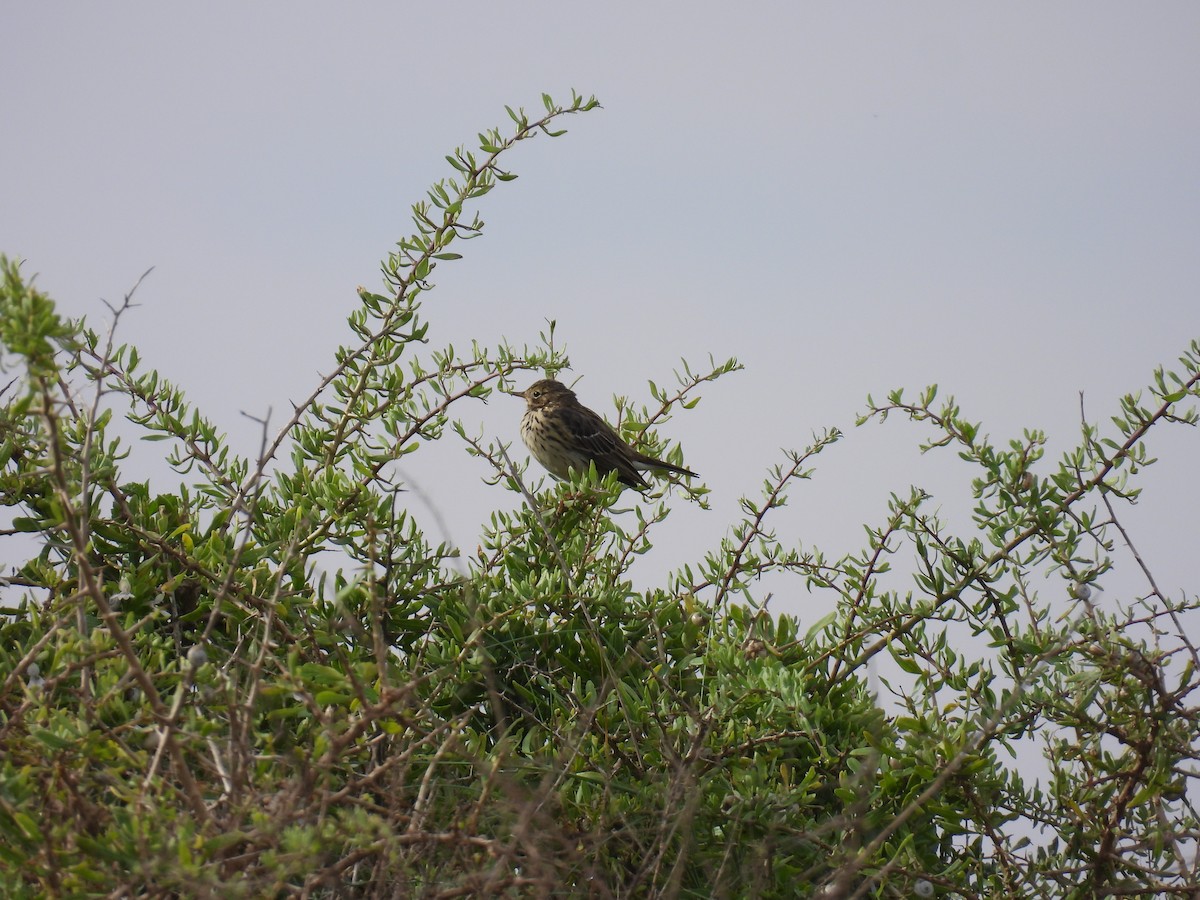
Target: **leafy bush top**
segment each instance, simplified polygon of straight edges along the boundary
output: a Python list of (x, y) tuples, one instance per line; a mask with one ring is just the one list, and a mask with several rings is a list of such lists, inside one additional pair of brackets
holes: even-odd
[[(1099, 606), (1095, 591), (1109, 570), (1120, 505), (1136, 499), (1149, 430), (1196, 420), (1200, 347), (1193, 342), (1176, 372), (1158, 371), (1147, 394), (1124, 397), (1108, 431), (1087, 424), (1081, 444), (1052, 467), (1038, 431), (1000, 448), (935, 389), (870, 404), (862, 422), (901, 414), (930, 428), (929, 450), (950, 446), (977, 471), (973, 538), (948, 533), (919, 492), (894, 497), (861, 551), (836, 559), (778, 538), (771, 515), (841, 435), (831, 430), (774, 468), (720, 545), (658, 587), (635, 587), (629, 572), (673, 502), (662, 490), (629, 504), (616, 481), (585, 473), (534, 496), (504, 445), (467, 433), (455, 412), (527, 370), (554, 374), (569, 366), (550, 329), (537, 347), (426, 351), (429, 327), (419, 313), (435, 270), (484, 227), (470, 208), (513, 174), (498, 164), (517, 145), (598, 104), (576, 95), (537, 118), (510, 108), (511, 133), (490, 130), (446, 159), (455, 171), (413, 208), (415, 229), (384, 262), (385, 293), (363, 290), (333, 367), (253, 460), (231, 453), (219, 428), (114, 337), (128, 297), (105, 334), (63, 318), (13, 261), (2, 260), (0, 339), (10, 380), (0, 412), (0, 483), (11, 567), (0, 649), (0, 881), (6, 895), (603, 896), (1192, 896), (1196, 890), (1197, 650), (1188, 633), (1197, 602), (1163, 597), (1146, 569), (1148, 593)], [(525, 498), (516, 512), (494, 514), (474, 555), (431, 541), (414, 519), (394, 462), (442, 440), (459, 441), (493, 467), (496, 484)], [(666, 452), (652, 428), (698, 404), (703, 386), (740, 366), (733, 360), (678, 372), (676, 389), (650, 385), (651, 406), (623, 405), (617, 422), (655, 452)], [(837, 612), (802, 633), (793, 617), (770, 615), (756, 585), (765, 574), (792, 574), (797, 590), (834, 592)], [(163, 492), (123, 470), (127, 435), (161, 443), (182, 483)], [(898, 705), (883, 710), (865, 686), (868, 664), (887, 652), (911, 680), (892, 686)], [(1010, 752), (1038, 740), (1048, 776), (1029, 783)], [(964, 627), (993, 650), (981, 660), (954, 644)]]

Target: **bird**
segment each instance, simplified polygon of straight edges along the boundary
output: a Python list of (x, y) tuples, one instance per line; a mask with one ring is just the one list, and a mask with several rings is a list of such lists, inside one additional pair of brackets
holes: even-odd
[(538, 462), (556, 478), (566, 479), (570, 470), (585, 470), (592, 462), (601, 477), (615, 470), (621, 484), (643, 491), (651, 487), (640, 471), (653, 470), (671, 472), (695, 478), (695, 472), (640, 453), (632, 447), (599, 415), (579, 402), (574, 391), (554, 379), (543, 379), (535, 382), (524, 391), (509, 393), (525, 399), (527, 406), (521, 421), (520, 432), (524, 443)]

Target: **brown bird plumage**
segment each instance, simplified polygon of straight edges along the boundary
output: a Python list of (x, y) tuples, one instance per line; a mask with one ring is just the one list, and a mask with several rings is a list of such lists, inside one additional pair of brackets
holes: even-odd
[(523, 441), (539, 463), (557, 478), (566, 479), (570, 470), (583, 470), (592, 462), (600, 476), (616, 470), (619, 482), (642, 491), (651, 488), (639, 470), (668, 471), (694, 477), (696, 473), (640, 453), (624, 441), (620, 436), (601, 416), (579, 403), (574, 392), (558, 381), (545, 379), (536, 382), (523, 392), (513, 392), (527, 402), (520, 429)]

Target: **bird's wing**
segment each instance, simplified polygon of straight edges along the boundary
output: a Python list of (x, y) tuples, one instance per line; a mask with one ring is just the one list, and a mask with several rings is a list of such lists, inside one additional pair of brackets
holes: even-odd
[(598, 415), (583, 407), (570, 407), (563, 410), (565, 422), (578, 446), (594, 461), (598, 472), (602, 474), (616, 470), (622, 482), (632, 487), (649, 487), (647, 483), (631, 462), (634, 453), (611, 426)]

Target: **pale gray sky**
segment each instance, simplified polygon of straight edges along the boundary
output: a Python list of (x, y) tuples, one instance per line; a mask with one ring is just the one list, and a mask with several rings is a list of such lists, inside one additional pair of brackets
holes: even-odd
[[(839, 553), (861, 543), (861, 523), (882, 518), (888, 493), (919, 482), (939, 497), (953, 522), (966, 523), (968, 470), (950, 453), (918, 459), (915, 428), (851, 428), (867, 394), (937, 382), (998, 440), (1043, 427), (1059, 452), (1077, 440), (1079, 390), (1098, 421), (1200, 333), (1200, 6), (1190, 3), (862, 3), (203, 4), (141, 4), (8, 4), (1, 14), (4, 140), (0, 141), (0, 250), (19, 257), (69, 313), (98, 317), (153, 265), (122, 334), (253, 455), (258, 435), (238, 411), (281, 416), (329, 366), (359, 285), (378, 286), (378, 261), (409, 228), (408, 208), (434, 180), (451, 174), (442, 157), (487, 126), (505, 124), (504, 104), (540, 109), (540, 94), (595, 93), (606, 108), (568, 122), (568, 137), (530, 142), (507, 160), (521, 180), (498, 188), (480, 207), (489, 231), (444, 267), (425, 305), (433, 345), (532, 341), (551, 316), (570, 350), (583, 401), (610, 414), (614, 392), (647, 400), (646, 379), (669, 383), (678, 360), (737, 355), (748, 369), (711, 387), (699, 408), (664, 427), (715, 492), (710, 514), (678, 505), (644, 571), (648, 580), (715, 547), (744, 493), (756, 494), (767, 468), (829, 424), (852, 432), (820, 460), (816, 481), (794, 492), (779, 535)], [(1164, 459), (1129, 522), (1168, 591), (1195, 586), (1196, 432), (1182, 429), (1155, 442)], [(448, 519), (455, 540), (471, 549), (488, 511), (519, 499), (479, 481), (488, 472), (452, 440), (408, 465)], [(500, 398), (459, 413), (518, 450), (519, 403)], [(799, 583), (774, 608), (810, 615)]]

